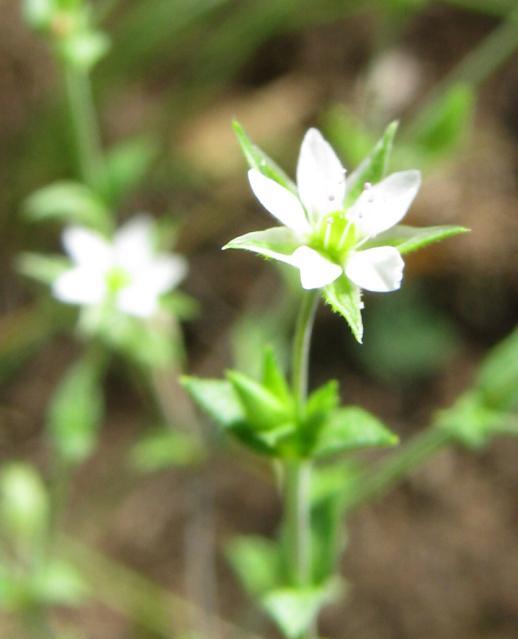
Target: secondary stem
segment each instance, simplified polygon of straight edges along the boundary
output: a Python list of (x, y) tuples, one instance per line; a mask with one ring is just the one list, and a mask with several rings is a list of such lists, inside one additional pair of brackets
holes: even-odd
[[(310, 487), (312, 466), (311, 461), (296, 458), (283, 460), (283, 485), (284, 517), (283, 528), (287, 562), (290, 579), (294, 586), (302, 587), (308, 585), (310, 578), (311, 553), (310, 542), (311, 531), (310, 510)], [(292, 377), (292, 386), (298, 415), (302, 412), (307, 396), (307, 390), (311, 334), (318, 301), (318, 292), (312, 292), (304, 295), (297, 320), (293, 344)], [(314, 634), (309, 630), (304, 636), (309, 639)]]
[(81, 176), (85, 183), (94, 188), (98, 187), (102, 172), (103, 159), (96, 113), (93, 102), (90, 78), (86, 72), (67, 64), (64, 69), (64, 77), (71, 119), (74, 132), (78, 166), (80, 170)]

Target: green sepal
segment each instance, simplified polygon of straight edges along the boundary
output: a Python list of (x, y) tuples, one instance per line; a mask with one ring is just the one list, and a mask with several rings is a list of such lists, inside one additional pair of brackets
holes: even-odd
[(406, 254), (422, 248), (433, 243), (438, 242), (457, 235), (470, 232), (468, 228), (460, 226), (449, 225), (426, 227), (413, 227), (405, 225), (397, 225), (380, 234), (372, 240), (365, 244), (365, 249), (380, 246), (392, 246), (398, 249), (401, 254)]
[(393, 144), (393, 142), (398, 126), (398, 122), (394, 121), (388, 125), (379, 141), (378, 141), (369, 155), (347, 179), (347, 193), (345, 201), (346, 206), (351, 205), (363, 191), (365, 183), (370, 183), (375, 184), (381, 180), (385, 174)]
[(291, 191), (297, 195), (297, 189), (294, 183), (284, 171), (263, 150), (253, 143), (240, 123), (236, 119), (233, 122), (233, 128), (236, 136), (249, 167), (257, 170), (267, 177), (275, 181)]
[(21, 274), (44, 284), (50, 285), (63, 273), (70, 269), (70, 261), (62, 256), (37, 254), (39, 253), (24, 252), (17, 256), (16, 261), (16, 268)]
[(101, 385), (101, 376), (104, 369), (104, 358), (96, 356), (87, 356), (75, 363), (67, 372), (54, 393), (49, 406), (47, 416), (47, 426), (53, 445), (63, 460), (68, 463), (77, 464), (83, 461), (92, 453), (97, 442), (98, 433), (104, 409)]
[(287, 402), (291, 401), (291, 393), (286, 378), (279, 365), (272, 346), (267, 346), (263, 351), (262, 374), (262, 386), (274, 394), (281, 402)]
[(41, 188), (29, 196), (23, 204), (22, 213), (28, 220), (37, 222), (51, 220), (62, 221), (68, 223), (76, 223), (103, 230), (109, 225), (110, 214), (105, 204), (90, 188), (83, 184), (71, 181), (60, 181)]
[(374, 416), (360, 407), (349, 406), (340, 408), (332, 412), (321, 429), (313, 452), (315, 456), (321, 457), (344, 452), (348, 452), (369, 447), (383, 447), (398, 444), (398, 437), (387, 428)]
[(269, 592), (263, 596), (261, 602), (263, 607), (276, 624), (287, 639), (295, 639), (305, 633), (313, 624), (323, 606), (337, 599), (342, 590), (337, 580), (330, 580), (324, 584), (297, 588), (293, 587), (280, 588)]
[(274, 259), (287, 262), (292, 254), (301, 244), (295, 233), (291, 230), (285, 227), (274, 227), (261, 231), (251, 232), (233, 239), (224, 246), (222, 250), (231, 249), (235, 249), (251, 251), (270, 259)]
[(324, 300), (331, 306), (332, 310), (343, 316), (349, 326), (356, 340), (361, 344), (363, 337), (363, 325), (361, 313), (363, 306), (360, 288), (355, 285), (345, 277), (340, 277), (331, 284), (323, 289)]
[(226, 546), (225, 551), (226, 557), (247, 593), (252, 597), (257, 597), (268, 591), (274, 590), (280, 583), (282, 576), (282, 564), (276, 543), (266, 538), (257, 536), (240, 536), (232, 539)]
[(282, 401), (273, 393), (263, 386), (238, 371), (228, 371), (227, 376), (240, 400), (246, 416), (247, 422), (259, 431), (266, 430), (271, 430), (290, 422), (292, 418), (292, 408), (287, 401)]

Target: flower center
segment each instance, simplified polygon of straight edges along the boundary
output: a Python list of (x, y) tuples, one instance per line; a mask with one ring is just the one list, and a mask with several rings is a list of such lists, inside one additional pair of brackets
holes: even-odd
[(359, 239), (357, 230), (354, 224), (348, 220), (345, 211), (336, 211), (321, 218), (312, 235), (309, 242), (310, 247), (316, 250), (338, 264), (343, 264), (348, 253), (357, 243)]
[(114, 295), (118, 293), (122, 289), (129, 285), (131, 281), (131, 277), (121, 266), (115, 266), (111, 269), (110, 269), (106, 275), (106, 284), (109, 295)]

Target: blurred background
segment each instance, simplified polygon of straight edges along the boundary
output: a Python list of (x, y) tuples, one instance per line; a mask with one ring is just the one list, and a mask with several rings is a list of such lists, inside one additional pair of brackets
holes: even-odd
[[(249, 254), (219, 251), (234, 236), (271, 225), (249, 191), (244, 162), (230, 126), (233, 116), (241, 121), (253, 139), (293, 175), (300, 142), (307, 126), (319, 126), (351, 170), (363, 157), (391, 119), (402, 120), (390, 169), (420, 168), (425, 182), (407, 221), (414, 225), (462, 224), (473, 232), (408, 257), (403, 290), (390, 296), (366, 295), (366, 345), (357, 348), (341, 320), (322, 307), (318, 315), (313, 348), (312, 386), (332, 376), (340, 381), (343, 399), (367, 407), (393, 427), (403, 441), (426, 426), (435, 410), (446, 406), (471, 384), (474, 370), (488, 349), (511, 332), (518, 319), (518, 57), (518, 13), (514, 0), (100, 0), (93, 5), (112, 42), (109, 54), (95, 69), (93, 81), (104, 141), (111, 144), (130, 136), (143, 136), (153, 151), (153, 164), (138, 188), (122, 203), (121, 219), (139, 210), (180, 224), (178, 250), (188, 257), (191, 268), (183, 289), (199, 301), (199, 314), (184, 325), (188, 371), (215, 377), (232, 364), (252, 371), (259, 346), (273, 336), (282, 350), (294, 315), (289, 276)], [(96, 453), (76, 473), (62, 526), (69, 540), (86, 544), (75, 548), (97, 591), (78, 611), (57, 611), (65, 620), (77, 622), (85, 637), (100, 639), (164, 637), (163, 609), (173, 608), (178, 637), (198, 606), (210, 605), (213, 615), (208, 636), (274, 637), (274, 631), (240, 591), (220, 549), (234, 534), (275, 534), (280, 512), (269, 468), (218, 437), (212, 424), (202, 424), (211, 452), (203, 466), (153, 466), (149, 472), (136, 471), (128, 460), (134, 443), (160, 418), (140, 379), (115, 359), (106, 382), (107, 409)], [(365, 639), (515, 639), (518, 634), (518, 442), (500, 438), (476, 454), (451, 448), (438, 454), (386, 496), (358, 509), (349, 519), (348, 546), (342, 570), (350, 584), (347, 601), (327, 609), (322, 622), (323, 636)], [(73, 336), (74, 316), (46, 300), (46, 291), (18, 274), (13, 265), (19, 251), (56, 251), (60, 227), (32, 225), (18, 213), (27, 194), (49, 182), (75, 175), (61, 79), (46, 44), (26, 28), (16, 0), (0, 2), (0, 213), (2, 217), (0, 299), (0, 441), (2, 460), (24, 459), (48, 473), (48, 449), (42, 430), (47, 404), (57, 383), (81, 347)], [(198, 480), (211, 488), (204, 495), (205, 538), (188, 528)], [(199, 563), (186, 567), (186, 540)], [(171, 402), (187, 403), (180, 390), (170, 387)], [(218, 549), (210, 573), (206, 572), (212, 544)], [(191, 590), (203, 600), (192, 602)]]

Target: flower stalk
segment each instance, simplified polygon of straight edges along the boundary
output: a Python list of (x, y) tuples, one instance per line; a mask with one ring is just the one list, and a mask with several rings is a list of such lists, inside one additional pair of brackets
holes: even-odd
[[(283, 464), (284, 538), (289, 576), (293, 586), (302, 588), (308, 585), (311, 579), (311, 535), (310, 490), (312, 463), (310, 459), (285, 459)], [(317, 291), (304, 294), (297, 319), (293, 343), (292, 380), (292, 388), (296, 403), (296, 409), (298, 416), (303, 412), (307, 396), (311, 335), (319, 297)], [(311, 639), (313, 633), (309, 630), (302, 636)]]

